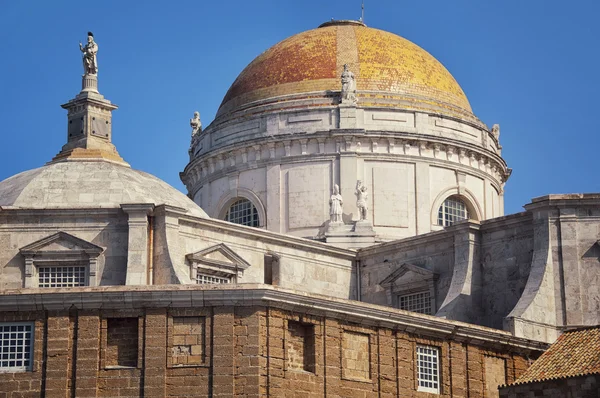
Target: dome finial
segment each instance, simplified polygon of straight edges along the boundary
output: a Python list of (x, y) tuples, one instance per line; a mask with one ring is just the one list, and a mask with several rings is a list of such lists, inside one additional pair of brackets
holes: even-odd
[(361, 16), (359, 20), (362, 23), (364, 23), (364, 0), (363, 0), (361, 4)]

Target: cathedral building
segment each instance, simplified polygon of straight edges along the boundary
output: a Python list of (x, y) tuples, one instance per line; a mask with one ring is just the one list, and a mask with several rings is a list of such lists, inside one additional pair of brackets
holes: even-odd
[(187, 196), (157, 178), (131, 167), (112, 144), (112, 111), (118, 107), (99, 93), (97, 45), (91, 32), (82, 51), (84, 72), (81, 92), (62, 106), (68, 113), (65, 144), (47, 164), (0, 181), (0, 397), (264, 397), (308, 396), (313, 397), (432, 397), (498, 397), (498, 386), (514, 382), (565, 329), (600, 323), (600, 194), (550, 195), (533, 199), (520, 214), (504, 215), (503, 190), (511, 171), (502, 157), (499, 124), (489, 128), (474, 115), (462, 88), (438, 60), (416, 45), (392, 33), (370, 28), (360, 21), (331, 21), (282, 41), (261, 54), (244, 69), (226, 93), (215, 119), (203, 130), (198, 111), (190, 121), (192, 136), (188, 163), (180, 177), (189, 191)]

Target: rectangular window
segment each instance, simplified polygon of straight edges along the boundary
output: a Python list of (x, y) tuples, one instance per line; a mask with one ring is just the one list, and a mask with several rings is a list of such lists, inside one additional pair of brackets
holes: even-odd
[(173, 317), (171, 357), (171, 364), (174, 366), (195, 366), (205, 364), (205, 317)]
[(109, 318), (107, 321), (107, 347), (105, 351), (106, 363), (106, 367), (137, 367), (138, 359), (138, 318)]
[(342, 377), (346, 379), (363, 381), (367, 381), (371, 380), (371, 362), (370, 335), (366, 334), (349, 331), (344, 331), (342, 337), (342, 348), (341, 357), (343, 366), (342, 369)]
[(413, 294), (403, 295), (398, 297), (399, 309), (406, 310), (419, 313), (431, 315), (432, 314), (431, 305), (431, 298), (429, 292), (422, 292)]
[(418, 390), (419, 391), (434, 393), (440, 393), (439, 384), (439, 349), (434, 347), (417, 345), (417, 368)]
[(287, 365), (289, 369), (293, 369), (302, 370), (313, 373), (315, 372), (315, 336), (314, 325), (310, 324), (306, 324), (290, 320), (288, 323), (288, 329), (286, 337), (286, 353)]
[(70, 287), (86, 286), (86, 267), (82, 266), (54, 266), (50, 267), (38, 267), (38, 286), (41, 288)]
[(197, 275), (196, 280), (197, 284), (226, 284), (231, 283), (231, 278), (224, 277), (220, 276), (203, 274), (198, 272)]
[(31, 371), (33, 347), (33, 323), (0, 323), (0, 372), (21, 371)]

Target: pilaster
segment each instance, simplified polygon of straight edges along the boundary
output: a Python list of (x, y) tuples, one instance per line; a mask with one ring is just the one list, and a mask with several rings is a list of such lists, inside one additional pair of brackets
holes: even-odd
[(154, 204), (123, 204), (121, 206), (124, 212), (128, 214), (128, 224), (129, 228), (128, 237), (128, 257), (127, 262), (126, 285), (144, 285), (148, 284), (148, 259), (148, 249), (149, 245), (148, 238), (148, 217), (152, 212), (154, 208)]

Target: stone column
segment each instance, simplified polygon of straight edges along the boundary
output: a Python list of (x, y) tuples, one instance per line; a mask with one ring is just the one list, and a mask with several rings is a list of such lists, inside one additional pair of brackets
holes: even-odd
[(128, 254), (126, 280), (126, 285), (146, 285), (148, 276), (148, 217), (152, 212), (154, 208), (154, 204), (124, 204), (120, 207), (129, 215), (128, 224), (129, 228), (128, 237)]

